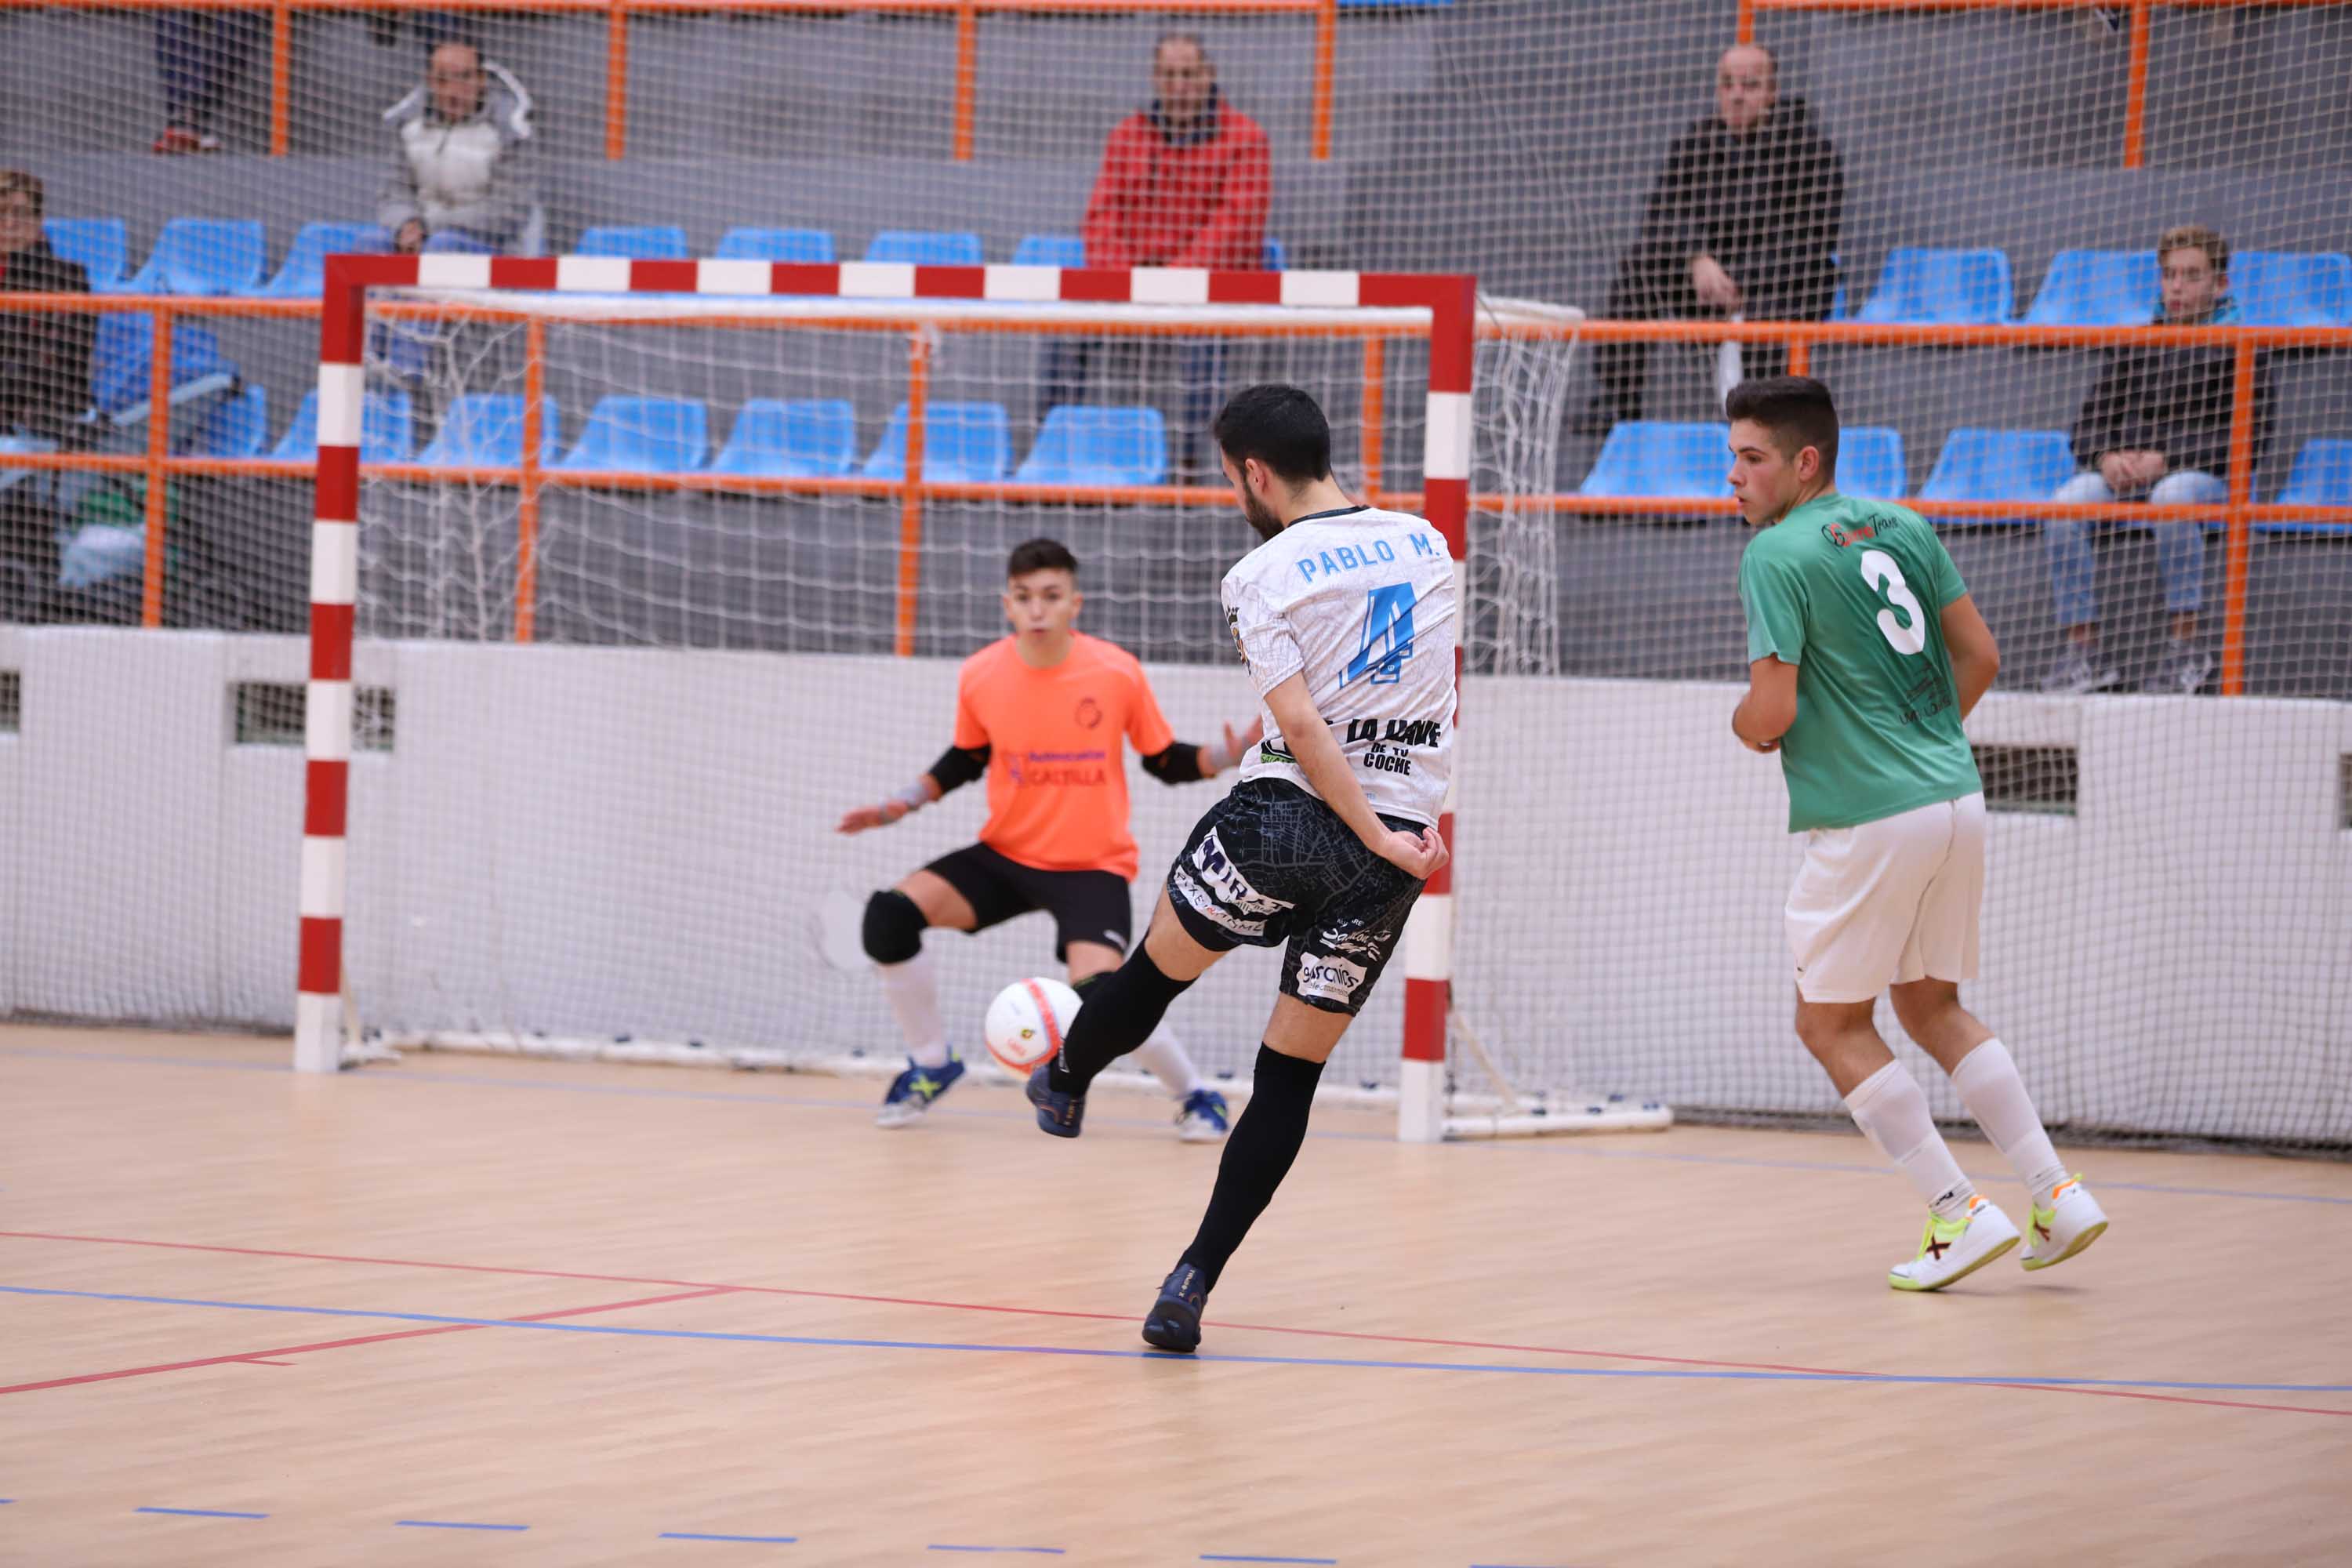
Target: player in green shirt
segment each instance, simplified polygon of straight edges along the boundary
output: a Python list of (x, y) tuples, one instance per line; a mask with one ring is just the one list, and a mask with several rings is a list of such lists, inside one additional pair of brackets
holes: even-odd
[(1807, 835), (1807, 853), (1784, 911), (1797, 981), (1796, 1033), (1826, 1070), (1863, 1132), (1908, 1179), (1931, 1209), (1918, 1256), (1888, 1274), (1897, 1289), (1937, 1290), (2007, 1252), (2020, 1240), (2016, 1226), (1963, 1175), (1933, 1121), (1923, 1091), (1874, 1028), (1875, 999), (1888, 990), (1903, 1028), (1949, 1074), (1966, 1107), (2028, 1186), (2032, 1228), (2022, 1260), (2029, 1270), (2060, 1263), (2095, 1242), (2108, 1222), (2086, 1187), (2060, 1163), (2007, 1048), (1958, 1000), (1958, 984), (1976, 977), (1987, 825), (1979, 778), (1962, 726), (1999, 669), (1998, 647), (1939, 539), (1923, 518), (1901, 506), (1841, 496), (1834, 488), (1839, 424), (1828, 387), (1808, 377), (1779, 376), (1741, 383), (1727, 398), (1732, 488), (1744, 519), (1759, 531), (1743, 553), (1739, 581), (1747, 619), (1750, 687), (1731, 718), (1735, 734), (1754, 752), (1780, 753), (1790, 800), (1790, 831)]

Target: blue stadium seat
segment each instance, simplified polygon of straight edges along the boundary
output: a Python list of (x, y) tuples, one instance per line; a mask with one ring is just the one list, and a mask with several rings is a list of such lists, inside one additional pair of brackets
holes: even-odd
[(1729, 458), (1727, 424), (1629, 421), (1614, 425), (1578, 491), (1583, 495), (1636, 498), (1728, 497)]
[(2070, 249), (2055, 254), (2039, 291), (2022, 320), (2029, 325), (2141, 326), (2153, 321), (2160, 302), (2160, 272), (2154, 250), (2124, 251)]
[[(96, 330), (92, 355), (93, 405), (102, 414), (113, 417), (145, 403), (149, 396), (153, 350), (153, 319), (141, 310), (101, 314)], [(215, 380), (223, 392), (232, 389), (239, 376), (237, 366), (224, 357), (214, 331), (184, 320), (173, 324), (171, 383), (176, 394), (201, 381)]]
[[(414, 452), (414, 423), (410, 395), (401, 388), (370, 389), (364, 394), (362, 411), (361, 460), (373, 463), (406, 462)], [(305, 461), (316, 458), (318, 447), (318, 391), (314, 389), (304, 397), (288, 428), (270, 455), (276, 459)]]
[(837, 476), (848, 473), (856, 460), (856, 421), (853, 405), (843, 399), (776, 400), (754, 399), (746, 402), (736, 418), (726, 445), (710, 466), (713, 473), (755, 476)]
[(719, 258), (749, 259), (805, 263), (833, 263), (835, 259), (835, 238), (829, 231), (805, 228), (740, 226), (730, 229), (720, 241), (715, 254)]
[(207, 414), (188, 450), (189, 455), (211, 458), (243, 459), (259, 458), (267, 443), (268, 409), (266, 390), (258, 385), (247, 385), (236, 395), (219, 401)]
[[(2061, 430), (1962, 428), (1951, 430), (1929, 477), (1918, 494), (1923, 499), (1945, 500), (2048, 500), (2077, 471), (2069, 436)], [(2000, 521), (1990, 516), (1974, 521)]]
[(673, 225), (651, 226), (596, 226), (583, 229), (574, 251), (580, 255), (656, 260), (687, 258), (689, 253), (684, 227)]
[(1890, 427), (1850, 426), (1840, 431), (1836, 489), (1840, 493), (1856, 498), (1895, 500), (1906, 494), (1906, 471), (1905, 451), (1899, 432)]
[(692, 471), (702, 468), (709, 450), (707, 409), (699, 400), (614, 395), (598, 400), (575, 447), (557, 466), (565, 469), (671, 473)]
[(2231, 296), (2237, 303), (2241, 323), (2251, 325), (2308, 327), (2352, 327), (2352, 256), (2337, 253), (2280, 253), (2247, 252), (2232, 257), (2228, 271)]
[(976, 233), (914, 230), (886, 230), (875, 234), (863, 258), (868, 262), (898, 263), (941, 266), (981, 266), (983, 260), (982, 243)]
[(179, 217), (166, 222), (146, 263), (125, 285), (125, 292), (214, 296), (250, 293), (260, 283), (266, 258), (265, 229), (261, 221)]
[(100, 293), (120, 291), (127, 264), (127, 231), (123, 219), (83, 217), (46, 219), (43, 226), (46, 237), (58, 255), (86, 268), (91, 291)]
[[(1003, 479), (1010, 466), (1009, 423), (1004, 406), (997, 403), (950, 402), (929, 404), (923, 469), (926, 479), (951, 482), (988, 482)], [(860, 468), (866, 478), (898, 479), (905, 478), (909, 405), (903, 403), (895, 407), (880, 444)]]
[(1885, 260), (1876, 289), (1854, 317), (1855, 321), (1884, 323), (2000, 324), (2012, 319), (2013, 289), (2008, 257), (2000, 249), (1941, 249), (1905, 247), (1892, 250)]
[(1025, 266), (1048, 266), (1067, 268), (1083, 268), (1086, 265), (1083, 237), (1065, 235), (1028, 234), (1020, 240), (1013, 253), (1013, 264)]
[[(2284, 489), (2277, 498), (2279, 504), (2319, 506), (2352, 507), (2352, 439), (2317, 438), (2308, 440), (2299, 452)], [(2352, 523), (2281, 521), (2255, 525), (2260, 531), (2306, 533), (2352, 533)]]
[(1263, 254), (1263, 267), (1265, 271), (1286, 271), (1287, 248), (1280, 239), (1269, 237), (1264, 240)]
[[(446, 412), (436, 433), (418, 459), (422, 464), (438, 467), (520, 467), (523, 453), (524, 401), (520, 395), (509, 394), (465, 394), (457, 398)], [(542, 397), (541, 405), (541, 435), (540, 458), (541, 467), (554, 466), (560, 422), (558, 405), (552, 397)]]
[(1167, 477), (1167, 455), (1163, 419), (1154, 407), (1056, 406), (1049, 410), (1033, 449), (1013, 475), (1014, 480), (1031, 483), (1115, 487), (1162, 484)]
[(322, 294), (324, 259), (331, 254), (379, 254), (390, 250), (390, 239), (381, 226), (368, 223), (339, 222), (310, 222), (298, 232), (276, 276), (252, 292), (267, 298), (318, 298)]

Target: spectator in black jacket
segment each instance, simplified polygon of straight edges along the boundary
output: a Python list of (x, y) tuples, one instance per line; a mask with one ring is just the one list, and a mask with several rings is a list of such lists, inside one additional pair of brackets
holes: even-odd
[[(2114, 350), (2079, 414), (2073, 433), (2074, 452), (2084, 469), (2056, 493), (2055, 500), (2081, 503), (2144, 500), (2153, 504), (2222, 506), (2229, 497), (2235, 352), (2228, 346), (2179, 348), (2151, 344)], [(2100, 651), (2090, 522), (2057, 519), (2043, 525), (2057, 622), (2066, 634), (2065, 648), (2042, 682), (2045, 691), (2085, 692), (2115, 686), (2121, 673)], [(2205, 572), (2205, 523), (2152, 521), (2169, 626), (2168, 647), (2143, 688), (2149, 692), (2193, 693), (2202, 689), (2215, 660), (2196, 640)], [(2157, 325), (2228, 325), (2236, 321), (2235, 306), (2227, 298), (2229, 248), (2221, 235), (2201, 225), (2168, 228), (2158, 240), (2163, 303)], [(2269, 446), (2272, 419), (2268, 356), (2257, 356), (2251, 463), (2258, 466)]]
[[(0, 436), (21, 427), (51, 441), (62, 438), (89, 404), (89, 362), (95, 319), (91, 315), (0, 311)], [(0, 170), (0, 289), (9, 292), (89, 293), (88, 277), (83, 268), (56, 255), (43, 232), (44, 190), (38, 177), (20, 171)]]
[[(50, 450), (75, 433), (71, 428), (89, 404), (89, 363), (96, 318), (87, 314), (0, 310), (0, 443)], [(58, 560), (48, 485), (44, 478), (21, 474), (0, 490), (0, 618), (25, 618), (56, 574)], [(88, 293), (86, 270), (57, 256), (43, 235), (44, 190), (39, 178), (25, 172), (0, 169), (0, 292)]]
[[(1695, 122), (1672, 144), (1649, 195), (1637, 242), (1622, 260), (1604, 309), (1607, 318), (1627, 320), (1741, 316), (1750, 320), (1822, 320), (1832, 302), (1844, 192), (1842, 164), (1835, 149), (1814, 125), (1804, 99), (1779, 97), (1775, 57), (1760, 46), (1741, 44), (1724, 52), (1717, 71), (1717, 115)], [(1636, 342), (1598, 344), (1594, 359), (1600, 385), (1581, 427), (1598, 435), (1614, 422), (1639, 417), (1650, 345)], [(1746, 349), (1743, 369), (1749, 377), (1777, 374), (1786, 366), (1784, 347), (1768, 344)]]

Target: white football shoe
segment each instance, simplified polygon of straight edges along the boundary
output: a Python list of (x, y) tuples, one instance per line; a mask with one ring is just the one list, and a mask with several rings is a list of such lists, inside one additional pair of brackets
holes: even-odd
[(2107, 1229), (2108, 1218), (2076, 1173), (2055, 1186), (2049, 1207), (2034, 1202), (2031, 1210), (2032, 1222), (2021, 1261), (2027, 1271), (2050, 1268), (2086, 1249)]
[(1916, 1258), (1890, 1268), (1888, 1281), (1894, 1289), (1910, 1291), (1934, 1291), (1953, 1283), (2018, 1246), (2021, 1234), (2001, 1210), (1989, 1199), (1976, 1194), (1961, 1219), (1947, 1221), (1930, 1213)]

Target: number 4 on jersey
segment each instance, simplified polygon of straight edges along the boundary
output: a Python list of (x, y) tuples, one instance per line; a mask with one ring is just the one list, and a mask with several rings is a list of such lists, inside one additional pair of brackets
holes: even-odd
[(1416, 599), (1415, 589), (1408, 583), (1374, 588), (1368, 593), (1368, 610), (1360, 649), (1345, 668), (1342, 685), (1368, 676), (1370, 684), (1391, 684), (1401, 680), (1402, 661), (1412, 656), (1414, 633), (1412, 613)]

